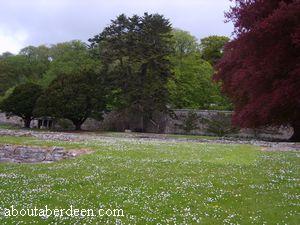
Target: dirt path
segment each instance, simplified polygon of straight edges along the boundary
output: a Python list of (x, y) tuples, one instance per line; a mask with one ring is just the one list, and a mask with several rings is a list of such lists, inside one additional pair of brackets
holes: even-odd
[(226, 138), (214, 139), (196, 138), (189, 138), (185, 136), (181, 137), (179, 135), (175, 138), (171, 136), (164, 134), (158, 134), (136, 133), (106, 133), (84, 132), (76, 133), (78, 132), (54, 132), (44, 131), (22, 130), (23, 129), (18, 130), (0, 129), (0, 136), (13, 136), (20, 137), (24, 136), (33, 137), (44, 140), (51, 140), (66, 141), (70, 142), (75, 141), (87, 141), (91, 140), (112, 141), (117, 139), (127, 141), (137, 140), (140, 141), (148, 141), (175, 142), (189, 142), (230, 144), (248, 144), (258, 146), (260, 146), (263, 151), (300, 151), (300, 143), (284, 142), (272, 142), (257, 140), (249, 140)]

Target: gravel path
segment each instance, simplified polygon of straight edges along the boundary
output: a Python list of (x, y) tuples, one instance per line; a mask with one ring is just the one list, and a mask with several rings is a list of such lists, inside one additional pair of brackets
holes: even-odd
[(157, 134), (135, 133), (115, 133), (119, 135), (113, 135), (114, 133), (110, 135), (106, 133), (84, 132), (76, 133), (78, 132), (52, 132), (46, 131), (20, 130), (0, 129), (0, 136), (15, 136), (19, 137), (26, 136), (33, 137), (44, 140), (49, 140), (68, 141), (68, 142), (75, 141), (80, 141), (99, 140), (110, 141), (118, 139), (126, 141), (136, 140), (143, 141), (151, 141), (174, 142), (199, 142), (227, 144), (248, 144), (258, 146), (260, 146), (263, 151), (300, 151), (300, 143), (286, 142), (272, 142), (257, 140), (251, 139), (253, 140), (234, 139), (230, 138), (210, 139), (201, 138), (197, 139), (190, 139), (185, 136), (181, 138), (179, 135), (175, 138), (169, 136), (165, 134)]

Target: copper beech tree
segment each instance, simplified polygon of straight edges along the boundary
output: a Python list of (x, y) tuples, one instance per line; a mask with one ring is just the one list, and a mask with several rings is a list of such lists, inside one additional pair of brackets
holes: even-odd
[(226, 15), (227, 19), (233, 22), (235, 27), (234, 35), (234, 39), (225, 46), (223, 58), (217, 63), (215, 79), (223, 82), (223, 90), (231, 99), (235, 106), (235, 112), (233, 118), (233, 123), (240, 127), (256, 127), (270, 125), (291, 125), (294, 130), (292, 140), (300, 141), (300, 0), (236, 0), (234, 5)]

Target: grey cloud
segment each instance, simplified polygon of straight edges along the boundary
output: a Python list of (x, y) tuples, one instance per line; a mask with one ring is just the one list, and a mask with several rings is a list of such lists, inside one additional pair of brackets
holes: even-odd
[[(123, 12), (128, 15), (139, 14), (146, 12), (162, 14), (171, 21), (174, 27), (180, 28), (189, 31), (198, 38), (201, 38), (212, 34), (230, 36), (233, 29), (231, 24), (224, 24), (224, 11), (228, 10), (230, 4), (229, 0), (150, 0), (146, 1), (138, 0), (72, 0), (9, 0), (11, 1), (0, 0), (0, 52), (6, 51), (13, 47), (30, 45), (49, 44), (76, 39), (87, 41), (87, 39), (98, 33), (118, 15)], [(1, 38), (7, 40), (7, 46), (1, 45)]]

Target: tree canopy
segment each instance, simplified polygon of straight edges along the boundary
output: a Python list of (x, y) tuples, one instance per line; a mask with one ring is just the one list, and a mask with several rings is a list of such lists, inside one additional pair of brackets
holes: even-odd
[(3, 59), (7, 58), (8, 57), (15, 55), (10, 52), (3, 52), (0, 56), (0, 60)]
[(32, 46), (28, 46), (28, 47), (21, 49), (19, 55), (14, 55), (10, 53), (3, 53), (0, 59), (0, 95), (2, 95), (10, 88), (14, 86), (22, 83), (31, 82), (36, 82), (41, 79), (44, 73), (48, 70), (50, 63), (49, 52), (49, 48), (45, 46), (40, 46), (36, 47)]
[(86, 43), (76, 40), (72, 40), (74, 41), (59, 43), (51, 46), (49, 54), (50, 54), (51, 62), (48, 69), (43, 76), (39, 81), (42, 86), (47, 87), (58, 75), (63, 74), (70, 74), (78, 72), (76, 71), (88, 70), (92, 70), (96, 72), (100, 71), (101, 64), (98, 60), (94, 60)]
[(203, 59), (211, 63), (211, 65), (215, 65), (222, 56), (224, 47), (229, 40), (230, 40), (228, 37), (224, 36), (219, 36), (213, 35), (215, 36), (211, 36), (201, 39), (200, 47)]
[(168, 93), (167, 86), (168, 79), (172, 76), (171, 71), (171, 65), (168, 58), (172, 52), (171, 37), (172, 28), (170, 22), (161, 15), (145, 13), (142, 17), (136, 15), (129, 17), (122, 15), (118, 16), (117, 19), (112, 21), (111, 25), (105, 28), (103, 32), (91, 39), (91, 47), (98, 50), (98, 54), (103, 64), (108, 83), (112, 90), (113, 98), (117, 100), (116, 108), (128, 109), (129, 113), (141, 118), (140, 126), (134, 129), (143, 130), (145, 125), (151, 118), (154, 111), (162, 112), (167, 110)]
[(88, 117), (92, 117), (100, 120), (105, 107), (105, 95), (104, 91), (105, 89), (102, 85), (101, 77), (93, 71), (83, 70), (69, 74), (59, 74), (51, 83), (40, 98), (38, 99), (36, 108), (34, 112), (36, 116), (49, 116), (57, 118), (64, 118), (72, 121), (76, 130), (80, 130), (81, 126)]
[(235, 39), (226, 45), (223, 57), (217, 65), (217, 71), (215, 78), (222, 81), (224, 91), (231, 99), (235, 106), (235, 112), (233, 120), (234, 124), (243, 127), (255, 127), (267, 125), (281, 125), (290, 124), (294, 129), (294, 134), (293, 139), (300, 140), (300, 63), (300, 2), (296, 0), (274, 0), (256, 1), (236, 0), (236, 5), (226, 14), (228, 19), (234, 22), (235, 28)]
[(176, 57), (172, 57), (172, 62), (174, 65), (174, 70), (175, 78), (169, 81), (168, 85), (170, 93), (170, 101), (172, 108), (176, 108), (203, 109), (228, 109), (231, 107), (229, 102), (221, 94), (219, 84), (212, 82), (212, 77), (214, 72), (213, 68), (210, 63), (201, 59), (201, 55), (199, 54), (190, 54), (180, 58)]
[[(198, 40), (188, 32), (177, 29), (172, 30), (172, 37), (174, 49), (175, 50), (170, 59), (173, 66), (174, 79), (170, 79), (168, 83), (168, 89), (170, 93), (170, 104), (172, 108), (206, 109), (230, 109), (231, 106), (227, 98), (222, 95), (220, 91), (220, 85), (212, 81), (214, 70), (211, 64), (202, 58), (205, 52), (214, 51), (219, 51), (224, 47), (219, 44), (217, 49), (212, 50), (212, 47), (207, 44), (207, 48), (201, 48)], [(224, 37), (215, 36), (207, 38), (210, 40), (213, 39), (223, 39)]]
[(19, 55), (13, 56), (15, 55), (7, 57), (1, 59), (0, 62), (0, 95), (4, 95), (7, 90), (11, 87), (26, 81), (30, 76), (31, 75), (29, 62), (28, 61), (25, 56)]
[(18, 116), (22, 118), (24, 122), (24, 127), (29, 128), (30, 126), (31, 121), (34, 117), (33, 115), (34, 107), (35, 109), (37, 99), (39, 98), (42, 93), (42, 89), (39, 85), (32, 83), (25, 83), (19, 85), (15, 87), (11, 94), (0, 103), (0, 107), (1, 111), (5, 112), (7, 116)]
[(179, 57), (181, 57), (185, 56), (199, 52), (199, 46), (197, 38), (192, 35), (188, 32), (180, 29), (173, 29), (172, 33), (172, 37), (174, 48), (174, 54)]

